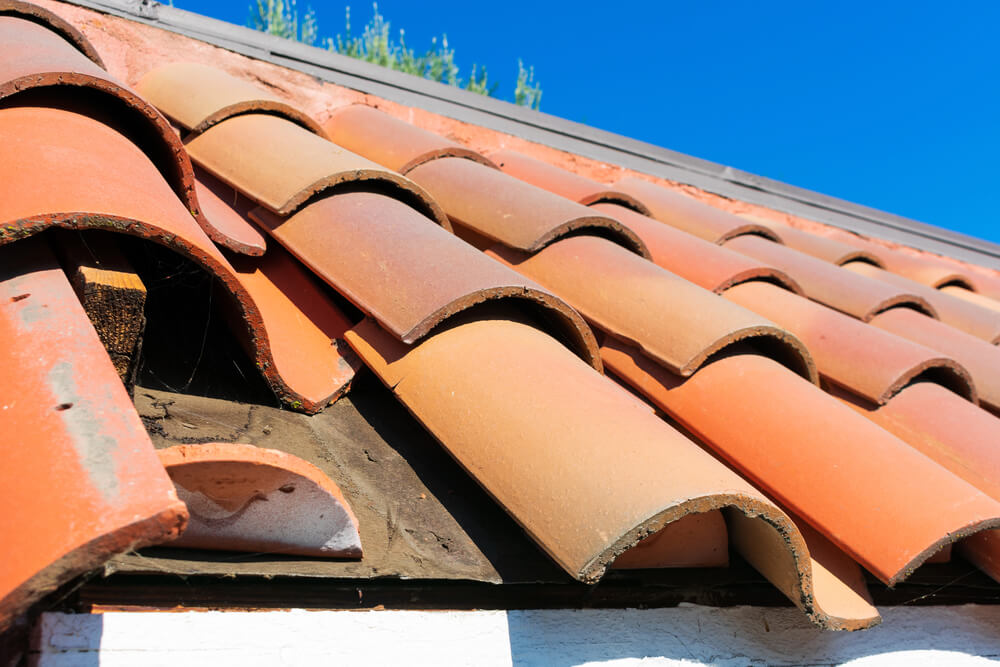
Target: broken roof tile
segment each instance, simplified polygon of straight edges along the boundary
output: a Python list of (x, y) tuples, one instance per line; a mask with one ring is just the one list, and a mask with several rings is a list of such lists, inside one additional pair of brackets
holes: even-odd
[[(298, 267), (290, 266), (277, 254), (237, 271), (211, 242), (144, 153), (116, 130), (80, 113), (50, 107), (14, 107), (0, 109), (0, 131), (6, 138), (0, 145), (0, 177), (17, 197), (0, 198), (0, 245), (56, 226), (77, 229), (102, 229), (141, 237), (161, 244), (190, 259), (220, 280), (234, 297), (246, 325), (247, 342), (262, 373), (282, 400), (302, 410), (317, 411), (345, 391), (353, 375), (352, 362), (345, 359), (331, 342), (351, 323), (313, 286)], [(294, 291), (285, 292), (287, 282), (294, 285)], [(283, 274), (280, 281), (271, 281), (277, 273)], [(305, 357), (301, 363), (285, 363)]]
[(634, 232), (646, 245), (650, 253), (650, 258), (654, 263), (699, 286), (718, 293), (734, 285), (749, 281), (759, 280), (778, 284), (798, 294), (802, 293), (801, 287), (786, 273), (765, 263), (657, 221), (614, 203), (596, 203), (590, 207), (618, 220)]
[(382, 187), (385, 192), (410, 204), (433, 220), (448, 228), (447, 218), (426, 192), (410, 180), (342, 148), (283, 118), (263, 113), (248, 113), (223, 120), (187, 142), (186, 147), (193, 160), (220, 179), (280, 215), (290, 214), (312, 197), (327, 189), (341, 184), (367, 182), (369, 187)]
[(804, 519), (889, 586), (899, 582), (944, 545), (973, 533), (1000, 525), (1000, 503), (944, 469), (903, 442), (770, 359), (754, 354), (730, 354), (707, 364), (686, 380), (672, 374), (634, 348), (609, 337), (601, 349), (606, 368), (642, 393), (765, 491)]
[(512, 299), (541, 310), (544, 318), (557, 322), (555, 329), (589, 363), (600, 369), (595, 340), (586, 323), (557, 297), (499, 263), (493, 261), (403, 203), (381, 194), (361, 191), (338, 193), (312, 202), (285, 220), (260, 207), (251, 214), (269, 233), (334, 288), (405, 343), (414, 343), (447, 318), (486, 300)]
[(590, 236), (572, 236), (555, 242), (531, 256), (501, 247), (493, 248), (490, 253), (562, 296), (600, 329), (638, 347), (679, 375), (689, 376), (711, 356), (739, 341), (754, 343), (769, 349), (798, 372), (815, 381), (815, 370), (808, 351), (796, 338), (767, 320), (677, 276), (603, 238)]
[(635, 177), (627, 177), (615, 182), (614, 187), (634, 197), (648, 208), (653, 218), (713, 243), (721, 243), (738, 236), (752, 234), (778, 241), (777, 235), (768, 227), (745, 219), (703, 203), (679, 193)]
[(644, 215), (650, 215), (649, 209), (640, 201), (629, 194), (560, 168), (511, 150), (503, 149), (488, 155), (501, 170), (521, 180), (581, 204), (588, 205), (599, 203), (613, 203)]
[(72, 44), (82, 53), (102, 69), (106, 68), (99, 54), (88, 39), (74, 26), (58, 15), (38, 5), (18, 0), (0, 0), (0, 16), (13, 16), (35, 22), (55, 32)]
[(194, 445), (178, 445), (156, 451), (190, 516), (186, 529), (170, 546), (342, 558), (361, 558), (362, 549), (357, 520), (339, 487), (316, 466), (288, 453), (246, 444), (207, 443)]
[(99, 566), (111, 555), (173, 538), (183, 527), (188, 515), (156, 458), (155, 451), (125, 389), (62, 269), (40, 238), (0, 249), (0, 360), (4, 381), (0, 383), (0, 427), (4, 440), (4, 462), (0, 469), (0, 498), (8, 509), (0, 517), (0, 532), (4, 537), (4, 566), (0, 570), (0, 630), (41, 597), (80, 574)]
[(935, 381), (976, 403), (977, 395), (968, 371), (956, 361), (924, 346), (871, 326), (856, 319), (767, 283), (752, 282), (733, 287), (723, 294), (726, 298), (772, 320), (802, 340), (814, 357), (818, 370), (826, 379), (878, 404), (883, 404), (903, 388), (920, 379)]
[(807, 297), (864, 321), (868, 320), (878, 313), (893, 307), (906, 306), (934, 316), (935, 312), (926, 299), (909, 291), (863, 276), (787, 247), (756, 236), (742, 236), (726, 241), (725, 247), (768, 263), (788, 273), (801, 287)]
[(956, 360), (966, 368), (973, 379), (982, 405), (996, 412), (1000, 412), (1000, 348), (939, 321), (905, 308), (887, 310), (871, 319), (869, 324), (928, 347)]
[(919, 296), (931, 304), (941, 321), (990, 343), (1000, 342), (1000, 312), (978, 306), (974, 303), (961, 299), (906, 278), (863, 262), (850, 262), (843, 267), (847, 270)]
[(613, 559), (648, 535), (687, 515), (722, 508), (760, 534), (750, 541), (756, 566), (823, 627), (868, 627), (879, 619), (871, 613), (852, 618), (830, 617), (814, 595), (810, 562), (801, 534), (781, 511), (724, 466), (576, 358), (547, 334), (513, 319), (459, 321), (408, 349), (368, 319), (348, 333), (348, 340), (379, 377), (438, 440), (568, 573), (583, 581), (596, 582)]
[(369, 106), (361, 104), (353, 104), (334, 110), (324, 127), (333, 142), (404, 175), (418, 165), (442, 157), (456, 157), (468, 159), (492, 167), (496, 166), (493, 162), (476, 152), (438, 135), (405, 122)]
[(324, 138), (326, 134), (320, 125), (310, 117), (261, 88), (216, 68), (200, 64), (172, 62), (161, 66), (145, 74), (137, 86), (139, 92), (169, 118), (191, 134), (196, 135), (227, 118), (251, 112), (266, 113), (284, 118)]
[(453, 223), (465, 227), (518, 250), (535, 251), (563, 236), (581, 230), (606, 236), (636, 252), (648, 257), (648, 252), (640, 239), (619, 222), (586, 207), (535, 187), (497, 170), (469, 160), (444, 157), (427, 162), (411, 170), (409, 176), (427, 189), (434, 198), (439, 201)]

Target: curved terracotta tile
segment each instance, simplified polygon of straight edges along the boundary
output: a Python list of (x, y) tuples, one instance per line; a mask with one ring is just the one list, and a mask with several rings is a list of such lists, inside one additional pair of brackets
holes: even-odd
[(420, 187), (408, 179), (344, 149), (283, 118), (261, 113), (251, 113), (227, 118), (187, 141), (186, 147), (192, 159), (212, 174), (279, 215), (289, 215), (312, 197), (327, 189), (343, 184), (367, 183), (369, 187), (382, 187), (386, 193), (405, 201), (449, 230), (450, 225), (439, 205)]
[(398, 119), (367, 105), (353, 104), (334, 110), (324, 127), (333, 142), (401, 174), (406, 174), (416, 166), (441, 157), (457, 157), (471, 160), (495, 168), (495, 164), (481, 154), (438, 135)]
[(852, 272), (917, 295), (931, 304), (941, 321), (993, 344), (1000, 342), (1000, 312), (980, 306), (882, 269), (860, 262), (851, 262), (842, 267)]
[(857, 274), (843, 267), (839, 267), (788, 247), (753, 236), (742, 236), (726, 242), (725, 247), (775, 266), (790, 275), (800, 286), (807, 297), (864, 321), (868, 320), (878, 313), (894, 307), (906, 306), (936, 317), (934, 309), (924, 298), (904, 289), (900, 289), (881, 281)]
[(319, 199), (285, 219), (259, 207), (251, 216), (316, 274), (405, 343), (412, 344), (449, 317), (481, 302), (500, 299), (532, 304), (544, 313), (543, 318), (556, 322), (555, 330), (584, 360), (601, 370), (596, 341), (584, 319), (557, 297), (483, 254), (401, 202), (374, 192), (346, 192)]
[(208, 443), (195, 445), (179, 445), (156, 451), (190, 516), (187, 528), (171, 546), (343, 558), (361, 558), (362, 550), (357, 519), (339, 487), (316, 466), (288, 453), (247, 444)]
[(182, 144), (164, 117), (151, 105), (84, 55), (57, 33), (31, 21), (13, 16), (0, 16), (0, 50), (5, 56), (0, 60), (0, 99), (29, 91), (65, 91), (58, 101), (71, 106), (75, 99), (83, 109), (84, 102), (78, 91), (82, 88), (100, 92), (103, 98), (99, 104), (90, 103), (87, 113), (119, 128), (128, 127), (133, 139), (139, 143), (188, 210), (208, 232), (211, 228), (203, 217), (197, 200), (191, 164)]
[(106, 69), (105, 65), (99, 54), (88, 39), (74, 26), (56, 14), (40, 6), (18, 0), (0, 0), (0, 16), (14, 16), (36, 22), (55, 32), (72, 44), (82, 53), (102, 69)]
[(886, 431), (770, 359), (754, 354), (734, 354), (716, 359), (685, 380), (674, 375), (632, 347), (608, 337), (601, 351), (607, 369), (627, 382), (688, 429), (748, 479), (812, 525), (837, 546), (890, 586), (899, 582), (944, 545), (984, 529), (1000, 526), (1000, 503), (948, 471)]
[(0, 630), (37, 600), (74, 577), (99, 566), (112, 555), (174, 538), (183, 528), (187, 514), (157, 460), (153, 446), (118, 375), (62, 269), (41, 240), (34, 239), (12, 248), (0, 248), (0, 365), (0, 432), (4, 443), (0, 479), (0, 498), (7, 509), (0, 516), (0, 532), (3, 536), (3, 565), (0, 569)]
[(508, 149), (502, 149), (488, 155), (501, 170), (521, 180), (584, 205), (590, 205), (601, 202), (617, 204), (644, 215), (650, 215), (649, 209), (641, 202), (633, 196), (577, 174)]
[(982, 294), (970, 290), (959, 285), (946, 285), (939, 288), (939, 291), (950, 296), (964, 300), (974, 304), (981, 308), (996, 311), (1000, 311), (1000, 302)]
[(869, 324), (928, 347), (956, 360), (968, 370), (975, 385), (982, 405), (996, 412), (1000, 412), (1000, 348), (939, 321), (908, 309), (892, 309), (876, 316), (870, 320)]
[(13, 107), (0, 109), (0, 178), (15, 196), (0, 197), (0, 245), (56, 226), (77, 229), (98, 229), (129, 234), (159, 243), (194, 261), (219, 280), (233, 296), (246, 326), (246, 337), (256, 363), (279, 398), (297, 409), (315, 412), (343, 393), (353, 376), (355, 362), (345, 359), (331, 343), (351, 324), (308, 278), (303, 269), (281, 253), (270, 252), (260, 262), (246, 260), (235, 269), (203, 232), (144, 153), (115, 130), (85, 115), (55, 108)]
[(205, 216), (212, 227), (218, 234), (218, 238), (212, 238), (215, 242), (234, 252), (251, 256), (262, 256), (266, 249), (266, 242), (263, 235), (240, 215), (231, 204), (239, 195), (233, 188), (223, 183), (204, 170), (195, 168), (195, 185), (198, 198)]
[(713, 243), (722, 243), (735, 237), (750, 234), (778, 241), (777, 235), (767, 226), (753, 222), (652, 183), (633, 177), (625, 177), (614, 184), (615, 189), (629, 194), (645, 205), (650, 211), (653, 218), (686, 232)]
[(930, 287), (939, 288), (946, 285), (957, 285), (975, 291), (977, 281), (972, 274), (960, 271), (954, 265), (930, 256), (917, 257), (904, 252), (883, 246), (866, 239), (851, 235), (845, 242), (868, 251), (879, 258), (881, 266), (891, 272)]
[(650, 253), (650, 258), (654, 263), (703, 288), (719, 293), (736, 284), (757, 280), (778, 284), (795, 293), (802, 294), (802, 288), (784, 272), (767, 264), (657, 221), (614, 203), (596, 203), (590, 207), (618, 220), (634, 232), (646, 245)]
[(592, 236), (574, 236), (558, 240), (531, 256), (499, 246), (488, 252), (565, 299), (598, 328), (641, 349), (679, 375), (688, 376), (703, 364), (707, 358), (739, 341), (765, 346), (797, 371), (813, 381), (817, 380), (816, 371), (808, 352), (796, 338), (767, 320), (665, 270), (606, 239)]
[(577, 580), (596, 582), (611, 562), (641, 539), (686, 516), (726, 507), (744, 537), (750, 530), (756, 533), (736, 542), (744, 556), (817, 623), (832, 628), (864, 628), (879, 620), (873, 609), (861, 617), (833, 617), (814, 595), (811, 562), (800, 532), (778, 508), (690, 440), (669, 427), (642, 404), (599, 375), (545, 333), (502, 314), (503, 319), (464, 321), (442, 330), (409, 349), (368, 319), (348, 333), (348, 341), (395, 395), (552, 558)]
[(648, 257), (648, 251), (636, 235), (617, 221), (581, 205), (528, 184), (502, 172), (470, 160), (455, 158), (439, 158), (417, 166), (409, 172), (409, 177), (426, 188), (445, 210), (452, 222), (516, 249), (534, 252), (562, 236), (581, 230), (606, 236), (628, 248)]
[(819, 372), (826, 379), (878, 404), (882, 404), (912, 382), (922, 379), (931, 380), (951, 389), (974, 403), (979, 401), (968, 371), (956, 361), (920, 344), (868, 325), (856, 319), (767, 283), (755, 282), (733, 287), (724, 293), (724, 297), (773, 321), (800, 339), (812, 354)]
[(617, 557), (609, 569), (639, 569), (705, 567), (729, 567), (729, 546), (728, 531), (721, 511), (717, 510), (703, 513), (687, 515), (643, 539)]
[(761, 222), (776, 233), (783, 244), (798, 251), (839, 266), (851, 261), (866, 261), (877, 266), (882, 266), (881, 260), (872, 252), (832, 238), (822, 236), (789, 226), (771, 222)]
[[(996, 454), (996, 444), (1000, 439), (1000, 419), (971, 405), (940, 386), (928, 383), (918, 383), (902, 391), (887, 404), (877, 408), (849, 403), (854, 408), (911, 445), (942, 466), (994, 498), (1000, 500), (1000, 458)], [(988, 529), (967, 538), (958, 544), (963, 555), (996, 580), (1000, 581), (1000, 531)]]
[(146, 73), (137, 86), (138, 92), (178, 125), (195, 135), (222, 121), (236, 115), (255, 112), (270, 114), (284, 118), (324, 138), (326, 134), (322, 127), (312, 118), (256, 86), (216, 68), (200, 64), (175, 62), (161, 66)]

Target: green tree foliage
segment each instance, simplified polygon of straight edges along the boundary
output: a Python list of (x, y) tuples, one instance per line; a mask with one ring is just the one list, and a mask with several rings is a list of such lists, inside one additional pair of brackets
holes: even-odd
[[(365, 25), (361, 35), (351, 35), (350, 7), (346, 8), (345, 34), (323, 39), (320, 45), (332, 51), (392, 69), (465, 89), (482, 95), (495, 96), (498, 84), (489, 82), (486, 68), (473, 64), (468, 79), (463, 80), (446, 35), (432, 39), (430, 48), (420, 55), (406, 45), (404, 31), (400, 28), (398, 42), (392, 36), (389, 23), (378, 11), (377, 3), (373, 3), (373, 18)], [(257, 0), (250, 7), (248, 26), (266, 33), (315, 45), (319, 40), (319, 32), (314, 11), (309, 7), (300, 21), (295, 0)], [(522, 61), (518, 59), (518, 74), (514, 94), (515, 104), (538, 110), (542, 93), (540, 84), (534, 82), (534, 67), (524, 68)]]

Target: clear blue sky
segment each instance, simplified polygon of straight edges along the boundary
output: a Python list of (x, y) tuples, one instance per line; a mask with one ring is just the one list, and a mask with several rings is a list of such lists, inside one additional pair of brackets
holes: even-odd
[[(847, 1), (843, 2), (729, 2), (555, 3), (515, 0), (496, 3), (438, 0), (432, 3), (380, 0), (377, 8), (396, 30), (404, 28), (408, 45), (423, 52), (432, 37), (446, 33), (464, 77), (474, 62), (487, 67), (492, 80), (500, 81), (498, 96), (511, 99), (518, 57), (534, 67), (543, 89), (542, 111), (727, 165), (1000, 243), (1000, 220), (994, 204), (998, 171), (994, 158), (1000, 144), (1000, 2)], [(239, 24), (247, 22), (249, 0), (175, 0), (176, 6)], [(344, 2), (314, 1), (322, 37), (344, 32)], [(373, 14), (370, 2), (352, 2), (352, 29), (357, 34)]]

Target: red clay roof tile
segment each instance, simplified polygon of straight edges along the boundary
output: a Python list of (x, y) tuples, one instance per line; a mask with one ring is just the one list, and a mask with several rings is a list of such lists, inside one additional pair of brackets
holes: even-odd
[(640, 238), (617, 221), (586, 207), (530, 185), (502, 172), (466, 159), (445, 157), (427, 162), (411, 170), (408, 176), (426, 188), (440, 203), (454, 224), (470, 228), (483, 235), (518, 250), (535, 251), (563, 236), (581, 230), (604, 235), (645, 256), (649, 254)]
[(582, 581), (597, 581), (615, 557), (664, 525), (690, 514), (728, 507), (743, 532), (754, 531), (756, 537), (736, 542), (746, 557), (817, 622), (827, 627), (866, 627), (878, 621), (873, 609), (860, 617), (831, 617), (814, 597), (810, 560), (800, 533), (783, 513), (745, 482), (572, 355), (548, 335), (517, 321), (494, 319), (456, 323), (408, 349), (368, 319), (348, 333), (348, 340), (370, 367), (437, 439), (566, 571)]
[(725, 247), (770, 264), (786, 272), (798, 283), (809, 298), (865, 321), (882, 311), (899, 306), (906, 306), (933, 315), (935, 311), (926, 299), (908, 291), (865, 276), (860, 276), (847, 270), (790, 248), (755, 236), (742, 236), (726, 241)]
[(397, 119), (366, 105), (354, 104), (333, 111), (325, 127), (332, 141), (354, 152), (362, 155), (392, 170), (405, 175), (416, 166), (441, 157), (458, 157), (468, 159), (492, 167), (496, 166), (488, 159), (476, 152), (438, 135)]
[(613, 203), (597, 203), (590, 207), (618, 220), (643, 240), (650, 252), (650, 258), (654, 263), (699, 286), (718, 293), (734, 285), (753, 280), (760, 280), (781, 285), (793, 292), (801, 294), (802, 290), (795, 281), (784, 272), (765, 263), (662, 223)]
[(250, 83), (215, 68), (195, 63), (174, 63), (164, 65), (147, 73), (137, 85), (138, 92), (174, 122), (195, 136), (229, 117), (252, 112), (266, 113), (284, 118), (322, 137), (326, 137), (325, 131), (315, 120), (271, 94)]
[(875, 265), (882, 266), (882, 262), (877, 255), (869, 251), (838, 240), (818, 235), (786, 225), (762, 221), (761, 223), (773, 230), (778, 236), (783, 244), (796, 250), (839, 266), (850, 261), (866, 261)]
[(609, 569), (637, 569), (705, 567), (727, 567), (729, 563), (729, 541), (725, 520), (720, 510), (691, 514), (664, 526), (661, 530), (646, 537), (616, 558)]
[(188, 515), (158, 461), (152, 445), (118, 375), (66, 277), (43, 242), (37, 239), (0, 249), (0, 367), (4, 370), (0, 390), (0, 429), (4, 443), (4, 462), (0, 469), (0, 498), (8, 510), (0, 515), (4, 565), (0, 570), (0, 630), (31, 604), (75, 576), (99, 565), (113, 554), (171, 539), (182, 529)]
[(510, 150), (499, 150), (488, 155), (501, 170), (521, 180), (581, 204), (590, 205), (597, 203), (613, 203), (644, 215), (650, 215), (649, 209), (641, 202), (630, 194), (607, 186), (574, 173)]
[(361, 558), (362, 549), (357, 520), (338, 486), (317, 467), (288, 453), (245, 444), (207, 443), (195, 445), (180, 445), (158, 450), (159, 458), (191, 516), (186, 529), (170, 546), (344, 558)]
[(196, 196), (191, 163), (178, 137), (161, 114), (151, 105), (80, 52), (58, 34), (36, 23), (12, 16), (0, 16), (0, 49), (6, 55), (0, 63), (0, 100), (31, 91), (47, 91), (58, 103), (74, 108), (86, 103), (79, 90), (97, 91), (102, 97), (99, 103), (90, 102), (89, 113), (105, 115), (121, 129), (142, 140), (142, 147), (177, 195), (206, 231), (210, 229), (200, 211)]
[(258, 264), (244, 263), (237, 272), (206, 236), (143, 152), (114, 129), (78, 113), (54, 108), (16, 107), (0, 109), (0, 130), (6, 138), (0, 145), (0, 177), (17, 197), (0, 198), (0, 245), (54, 226), (78, 229), (101, 229), (134, 235), (160, 243), (192, 260), (218, 278), (234, 296), (247, 327), (248, 346), (253, 350), (256, 362), (278, 396), (291, 405), (311, 412), (321, 409), (345, 390), (353, 375), (353, 366), (330, 343), (350, 325), (346, 318), (309, 283), (309, 279), (277, 253)]
[(979, 306), (971, 302), (953, 296), (906, 278), (863, 262), (851, 262), (842, 267), (847, 270), (919, 296), (931, 304), (941, 321), (990, 343), (1000, 342), (1000, 312)]
[(251, 214), (268, 232), (333, 287), (405, 343), (416, 342), (444, 320), (469, 307), (488, 300), (510, 299), (540, 307), (546, 318), (557, 322), (556, 332), (573, 343), (572, 347), (589, 363), (601, 368), (595, 339), (586, 323), (557, 297), (499, 263), (493, 261), (408, 206), (392, 198), (372, 192), (346, 192), (319, 199), (284, 220), (261, 207)]
[(995, 311), (1000, 310), (1000, 302), (981, 293), (972, 291), (959, 285), (952, 284), (939, 287), (939, 291), (950, 296), (967, 301), (981, 308)]
[(740, 353), (719, 358), (685, 380), (675, 376), (632, 347), (608, 337), (601, 349), (606, 368), (636, 388), (769, 494), (803, 518), (889, 586), (899, 582), (945, 544), (987, 528), (1000, 525), (1000, 503), (915, 451), (903, 442), (766, 357)]
[(229, 202), (234, 199), (235, 191), (230, 187), (203, 170), (195, 167), (195, 185), (198, 199), (205, 217), (218, 235), (212, 240), (233, 252), (253, 256), (262, 256), (266, 249), (266, 242), (263, 235), (244, 218)]
[(447, 228), (449, 223), (440, 208), (421, 188), (408, 179), (344, 149), (283, 118), (262, 113), (248, 113), (223, 120), (187, 142), (186, 147), (192, 159), (205, 169), (262, 205), (281, 215), (290, 214), (312, 197), (329, 188), (346, 183), (368, 182), (369, 187), (382, 187), (385, 192), (411, 204), (423, 213)]
[(978, 400), (969, 372), (957, 362), (927, 347), (866, 324), (856, 319), (767, 283), (753, 282), (734, 287), (723, 293), (726, 298), (772, 320), (802, 340), (814, 357), (818, 370), (826, 379), (878, 404), (883, 404), (903, 388), (919, 379), (929, 379), (940, 383), (973, 402)]
[(870, 324), (935, 350), (956, 360), (968, 370), (975, 384), (982, 405), (996, 412), (1000, 412), (1000, 348), (948, 325), (908, 309), (902, 308), (883, 312), (870, 320)]
[(561, 296), (600, 329), (636, 346), (674, 372), (686, 377), (694, 372), (711, 356), (739, 341), (763, 344), (781, 350), (776, 354), (797, 371), (815, 382), (816, 372), (808, 351), (796, 338), (767, 320), (677, 276), (603, 238), (590, 236), (574, 236), (557, 241), (531, 256), (498, 246), (489, 252)]
[(0, 0), (0, 16), (14, 16), (36, 22), (55, 32), (72, 44), (82, 53), (101, 68), (106, 69), (105, 65), (99, 54), (88, 39), (74, 26), (58, 15), (40, 6), (18, 0)]
[(774, 240), (779, 240), (774, 232), (766, 226), (752, 222), (644, 180), (632, 177), (626, 177), (613, 184), (616, 189), (631, 195), (649, 209), (653, 218), (713, 243), (721, 243), (741, 235), (753, 234)]

